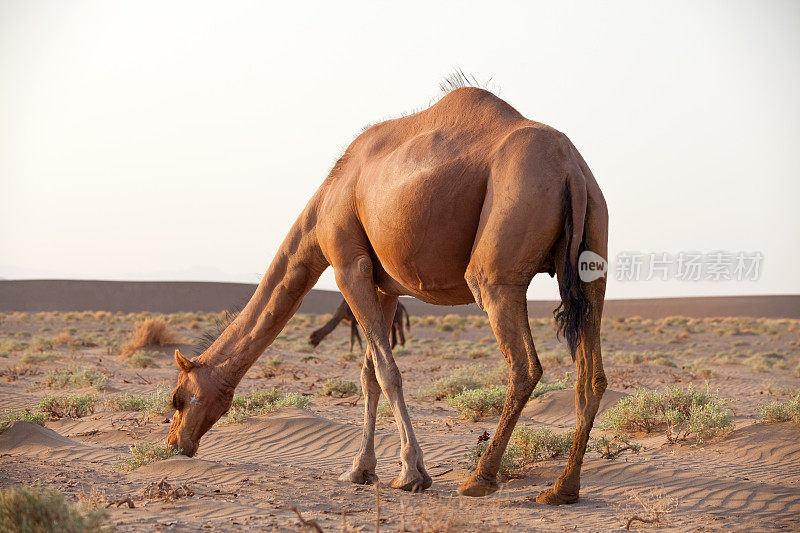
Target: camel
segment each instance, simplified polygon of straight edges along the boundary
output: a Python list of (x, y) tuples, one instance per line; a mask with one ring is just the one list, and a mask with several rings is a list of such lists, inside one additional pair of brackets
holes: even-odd
[(175, 356), (180, 372), (172, 397), (174, 412), (167, 443), (189, 457), (196, 453), (201, 438), (230, 407), (237, 383), (282, 330), (325, 269), (332, 265), (337, 285), (365, 334), (367, 345), (360, 379), (365, 399), (364, 424), (360, 450), (340, 480), (361, 484), (377, 482), (374, 446), (376, 411), (381, 390), (388, 398), (400, 436), (400, 472), (389, 484), (395, 488), (420, 492), (431, 485), (404, 398), (402, 379), (389, 343), (389, 329), (400, 295), (409, 295), (431, 304), (454, 305), (474, 302), (485, 311), (509, 370), (508, 391), (496, 431), (473, 473), (457, 488), (463, 496), (484, 496), (498, 489), (497, 475), (501, 457), (522, 410), (543, 373), (527, 318), (526, 289), (536, 273), (556, 274), (562, 302), (554, 313), (558, 335), (564, 337), (578, 367), (575, 394), (577, 425), (566, 467), (551, 488), (537, 495), (536, 501), (555, 505), (578, 501), (581, 466), (593, 421), (607, 383), (601, 359), (600, 328), (606, 284), (605, 277), (585, 282), (579, 278), (579, 255), (586, 249), (607, 258), (608, 216), (605, 200), (591, 171), (571, 141), (556, 129), (528, 119), (495, 94), (477, 87), (460, 87), (448, 93), (426, 110), (370, 126), (349, 145), (292, 226), (249, 302), (209, 348), (190, 360), (176, 350)]
[[(353, 350), (354, 340), (357, 340), (360, 348), (363, 349), (362, 340), (358, 332), (358, 324), (350, 308), (344, 299), (334, 313), (330, 320), (318, 329), (311, 333), (309, 339), (309, 343), (315, 347), (343, 321), (349, 323), (350, 327), (350, 353)], [(398, 302), (396, 311), (391, 326), (391, 348), (394, 349), (399, 341), (403, 347), (405, 343), (403, 320), (405, 314), (406, 325), (410, 331), (410, 319), (407, 311), (403, 305)]]

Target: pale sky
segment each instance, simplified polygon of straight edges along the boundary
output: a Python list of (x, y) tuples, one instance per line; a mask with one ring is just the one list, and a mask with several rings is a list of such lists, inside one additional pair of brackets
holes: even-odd
[[(440, 96), (438, 83), (457, 66), (482, 81), (529, 118), (549, 124), (567, 134), (583, 154), (605, 194), (610, 213), (610, 260), (622, 252), (760, 252), (764, 256), (758, 281), (618, 281), (611, 275), (608, 298), (800, 293), (800, 219), (796, 206), (800, 195), (800, 2), (737, 2), (509, 2), (282, 2), (276, 7), (264, 2), (57, 2), (0, 0), (0, 278), (258, 281), (288, 229), (344, 147), (365, 124), (424, 108)], [(531, 285), (529, 298), (556, 298), (555, 281), (546, 278)], [(317, 287), (336, 288), (329, 269)]]

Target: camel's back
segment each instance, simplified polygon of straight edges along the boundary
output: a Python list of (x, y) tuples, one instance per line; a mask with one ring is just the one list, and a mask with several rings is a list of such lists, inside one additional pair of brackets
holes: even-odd
[[(516, 110), (506, 102), (490, 92), (479, 88), (465, 87), (450, 92), (429, 108), (410, 115), (380, 123), (369, 128), (353, 142), (348, 151), (355, 157), (367, 158), (372, 161), (376, 158), (384, 157), (415, 142), (425, 144), (426, 139), (438, 141), (439, 146), (433, 146), (434, 150), (446, 145), (452, 150), (434, 152), (445, 157), (449, 155), (463, 157), (470, 151), (483, 156), (512, 131), (524, 125), (535, 124), (527, 120)], [(427, 158), (432, 154), (426, 153)]]

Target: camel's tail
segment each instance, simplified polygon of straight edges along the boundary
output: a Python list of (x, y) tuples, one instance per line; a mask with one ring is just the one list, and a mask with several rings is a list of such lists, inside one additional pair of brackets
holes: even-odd
[(554, 313), (557, 326), (558, 335), (566, 338), (570, 352), (573, 358), (579, 345), (585, 317), (588, 311), (588, 301), (584, 293), (578, 270), (578, 261), (580, 253), (585, 249), (584, 230), (587, 207), (587, 192), (585, 180), (581, 174), (571, 175), (567, 181), (564, 193), (564, 203), (565, 221), (564, 234), (566, 241), (564, 264), (563, 272), (560, 273), (559, 286), (561, 303)]

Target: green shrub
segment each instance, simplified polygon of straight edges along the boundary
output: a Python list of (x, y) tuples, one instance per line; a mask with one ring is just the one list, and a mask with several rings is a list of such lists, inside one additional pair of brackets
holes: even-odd
[(378, 403), (377, 409), (377, 416), (380, 418), (393, 418), (393, 411), (389, 402), (385, 398)]
[[(530, 465), (537, 462), (562, 456), (568, 454), (574, 435), (574, 431), (563, 434), (558, 434), (546, 429), (534, 430), (526, 426), (519, 426), (515, 427), (501, 460), (499, 473), (506, 477), (516, 473)], [(474, 469), (488, 446), (489, 440), (479, 443), (468, 452), (466, 458), (470, 469)]]
[(159, 386), (150, 395), (140, 395), (127, 393), (123, 393), (108, 397), (106, 401), (107, 405), (112, 409), (124, 411), (140, 411), (149, 414), (162, 413), (171, 409), (171, 391), (167, 387)]
[(613, 407), (607, 411), (600, 424), (601, 428), (610, 430), (619, 437), (624, 437), (630, 432), (640, 432), (649, 433), (657, 429), (664, 429), (669, 442), (676, 442), (693, 436), (699, 444), (713, 437), (725, 436), (733, 427), (725, 402), (708, 392), (699, 392), (692, 385), (686, 390), (673, 386), (662, 392), (640, 389), (633, 395), (622, 399)]
[(627, 450), (637, 454), (641, 451), (642, 447), (641, 445), (632, 441), (626, 436), (610, 438), (606, 436), (602, 436), (598, 439), (591, 438), (587, 450), (597, 452), (603, 458), (611, 460), (616, 458)]
[(104, 525), (107, 519), (107, 512), (103, 509), (68, 503), (61, 492), (55, 489), (36, 486), (0, 489), (0, 532), (43, 533), (47, 532), (80, 533), (92, 531), (106, 531), (110, 529)]
[(146, 368), (150, 367), (157, 368), (158, 364), (155, 362), (154, 357), (158, 356), (158, 352), (145, 350), (138, 350), (128, 355), (123, 357), (123, 361), (129, 366), (135, 368)]
[(14, 422), (19, 421), (24, 421), (33, 423), (44, 426), (45, 418), (43, 414), (34, 412), (27, 408), (23, 410), (15, 410), (5, 409), (0, 416), (0, 434)]
[(108, 381), (108, 377), (95, 369), (90, 367), (81, 366), (83, 367), (72, 366), (65, 369), (57, 369), (52, 371), (47, 375), (44, 383), (46, 387), (51, 388), (68, 388), (66, 387), (78, 388), (86, 386), (91, 386), (98, 390), (105, 390)]
[(246, 396), (235, 396), (227, 416), (219, 423), (226, 424), (242, 422), (247, 416), (256, 416), (270, 413), (284, 407), (292, 406), (304, 408), (308, 406), (309, 402), (309, 398), (293, 392), (289, 393), (282, 397), (275, 388), (265, 392), (256, 392)]
[(41, 412), (54, 418), (63, 418), (65, 417), (78, 418), (85, 416), (94, 412), (95, 403), (97, 399), (95, 395), (89, 394), (67, 394), (56, 396), (48, 396), (41, 399), (37, 407)]
[(338, 378), (330, 378), (325, 383), (319, 392), (320, 395), (327, 396), (331, 396), (341, 398), (353, 395), (358, 393), (358, 387), (355, 382), (349, 380)]
[(800, 425), (800, 393), (785, 402), (774, 401), (760, 407), (759, 409), (761, 420), (766, 423), (772, 423), (792, 421)]
[(496, 386), (477, 389), (470, 389), (466, 390), (449, 399), (450, 405), (455, 408), (464, 416), (470, 419), (475, 420), (488, 415), (495, 415), (500, 413), (504, 404), (507, 390), (507, 386), (497, 385)]
[(548, 392), (556, 390), (563, 390), (567, 388), (568, 378), (567, 374), (561, 379), (551, 383), (546, 381), (545, 379), (541, 379), (537, 384), (532, 394), (531, 398), (536, 398), (543, 395)]
[(121, 461), (120, 468), (130, 471), (145, 465), (172, 457), (181, 453), (180, 449), (171, 448), (165, 444), (149, 442), (140, 442), (130, 447), (130, 457), (126, 458), (120, 458)]

